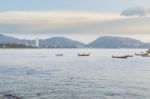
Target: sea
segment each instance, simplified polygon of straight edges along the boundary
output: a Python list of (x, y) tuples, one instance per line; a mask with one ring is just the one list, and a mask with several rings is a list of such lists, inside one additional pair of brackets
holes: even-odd
[[(134, 55), (134, 53), (138, 53), (146, 51), (146, 49), (0, 49), (0, 96), (9, 96), (13, 98), (6, 98), (9, 99), (150, 99), (150, 57), (144, 57), (138, 56), (130, 57), (126, 59), (122, 59), (112, 58), (112, 55), (116, 55), (116, 56), (129, 54), (130, 55)], [(89, 53), (91, 56), (78, 56), (77, 53)], [(56, 56), (54, 55), (62, 53), (64, 56)], [(19, 98), (12, 97), (12, 96), (21, 97)]]

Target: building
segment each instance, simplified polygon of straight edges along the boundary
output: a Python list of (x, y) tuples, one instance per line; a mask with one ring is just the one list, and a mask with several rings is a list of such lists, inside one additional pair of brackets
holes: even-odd
[(39, 45), (39, 40), (36, 36), (35, 48), (36, 46), (38, 49)]

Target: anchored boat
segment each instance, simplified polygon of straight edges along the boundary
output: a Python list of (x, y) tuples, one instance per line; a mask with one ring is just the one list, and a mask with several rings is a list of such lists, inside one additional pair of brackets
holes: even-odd
[(150, 50), (149, 48), (146, 52), (136, 53), (135, 54), (136, 56), (149, 57), (150, 57)]
[(90, 54), (78, 54), (78, 56), (90, 56)]
[(125, 59), (129, 57), (126, 55), (124, 56), (112, 56), (112, 58), (121, 58)]
[(55, 54), (55, 56), (63, 56), (63, 54)]
[(128, 57), (133, 57), (133, 55), (125, 55)]

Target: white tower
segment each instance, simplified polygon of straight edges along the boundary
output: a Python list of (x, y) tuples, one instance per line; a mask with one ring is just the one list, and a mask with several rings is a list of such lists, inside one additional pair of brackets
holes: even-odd
[(35, 45), (38, 49), (39, 45), (39, 40), (36, 36), (36, 43)]

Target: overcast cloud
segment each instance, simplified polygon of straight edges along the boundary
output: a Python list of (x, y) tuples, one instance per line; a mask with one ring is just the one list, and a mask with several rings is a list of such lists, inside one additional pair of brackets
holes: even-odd
[(86, 33), (91, 34), (111, 34), (109, 35), (124, 33), (140, 33), (138, 32), (145, 33), (149, 33), (150, 31), (149, 25), (150, 27), (149, 17), (128, 17), (120, 16), (120, 14), (114, 13), (99, 13), (79, 12), (43, 12), (25, 11), (21, 11), (23, 12), (17, 11), (11, 11), (9, 12), (1, 12), (0, 15), (0, 32), (3, 33), (31, 33), (56, 34), (82, 34)]
[(138, 16), (142, 17), (149, 16), (150, 14), (150, 9), (146, 9), (142, 7), (136, 7), (132, 8), (129, 8), (125, 10), (120, 14), (123, 16)]

